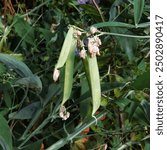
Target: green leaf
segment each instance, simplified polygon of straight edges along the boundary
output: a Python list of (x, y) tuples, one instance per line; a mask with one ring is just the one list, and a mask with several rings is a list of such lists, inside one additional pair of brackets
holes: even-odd
[(144, 100), (140, 103), (136, 101), (132, 101), (131, 100), (130, 105), (127, 109), (128, 110), (126, 110), (129, 115), (128, 117), (130, 121), (131, 120), (134, 118), (137, 120), (140, 120), (141, 124), (148, 126), (149, 126), (149, 120), (150, 120), (149, 116), (149, 112), (150, 108), (148, 102)]
[(0, 144), (3, 149), (4, 150), (13, 150), (12, 145), (12, 136), (10, 132), (10, 129), (6, 120), (1, 114), (0, 117)]
[(96, 57), (92, 57), (92, 58), (89, 56), (88, 55), (84, 61), (84, 63), (86, 74), (89, 84), (91, 90), (92, 102), (93, 107), (92, 112), (92, 117), (94, 114), (100, 106), (101, 100), (101, 94), (100, 79), (98, 66), (97, 62), (97, 58)]
[(145, 88), (149, 88), (150, 86), (150, 72), (148, 71), (144, 73), (143, 74), (138, 76), (134, 81), (132, 84), (133, 87), (138, 90), (143, 90)]
[(4, 74), (3, 73), (7, 72), (6, 71), (6, 67), (1, 63), (0, 64), (0, 76)]
[(140, 104), (146, 116), (146, 119), (147, 117), (150, 121), (150, 105), (148, 101), (144, 100), (142, 100)]
[(23, 108), (17, 112), (12, 112), (14, 113), (9, 114), (9, 118), (12, 119), (21, 119), (19, 120), (29, 119), (33, 118), (35, 113), (36, 113), (37, 109), (41, 108), (40, 107), (40, 102), (35, 102)]
[(22, 85), (26, 87), (34, 89), (38, 92), (40, 93), (42, 89), (42, 83), (39, 77), (33, 74), (26, 64), (25, 64), (21, 61), (20, 61), (9, 55), (5, 54), (0, 54), (0, 62), (2, 62), (10, 69), (12, 69), (22, 77), (24, 77), (20, 79), (15, 82), (17, 84)]
[(150, 26), (150, 22), (146, 22), (144, 23), (139, 24), (135, 27), (138, 28), (149, 28)]
[(144, 149), (145, 150), (150, 150), (150, 143), (146, 143)]
[(60, 94), (60, 90), (61, 88), (60, 84), (56, 84), (54, 83), (50, 85), (49, 86), (48, 91), (43, 102), (43, 106), (47, 105), (47, 104), (51, 99), (54, 95), (59, 94)]
[[(80, 113), (83, 120), (86, 116), (87, 117), (91, 115), (91, 109), (92, 111), (91, 104), (91, 98), (90, 97), (84, 101), (81, 101), (80, 104)], [(89, 88), (88, 82), (87, 82), (86, 78), (82, 77), (80, 78), (81, 86), (81, 95), (85, 93)]]
[(34, 28), (31, 26), (30, 25), (27, 21), (23, 20), (25, 19), (16, 15), (14, 18), (14, 25), (15, 31), (22, 39), (23, 40), (32, 45), (34, 45), (35, 38), (34, 33)]
[(3, 85), (3, 96), (7, 107), (10, 108), (12, 106), (12, 102), (11, 97), (9, 93), (9, 89), (11, 88), (9, 84), (5, 84), (7, 85)]
[(120, 99), (113, 102), (118, 105), (120, 109), (120, 110), (124, 110), (131, 102), (129, 99), (125, 98), (122, 99)]
[(150, 126), (150, 120), (149, 119), (141, 107), (137, 107), (136, 112), (135, 110), (134, 118), (139, 121), (142, 122), (140, 123), (146, 126)]
[(98, 10), (94, 7), (94, 6), (86, 4), (81, 4), (80, 7), (85, 10), (86, 15), (87, 14), (90, 14), (95, 16), (99, 16)]
[(42, 83), (39, 77), (35, 75), (30, 75), (32, 76), (22, 78), (17, 80), (15, 83), (16, 84), (24, 86), (22, 87), (30, 88), (34, 90), (39, 93), (42, 91)]
[[(52, 32), (48, 29), (43, 28), (39, 28), (39, 30), (42, 34), (42, 35), (46, 41), (48, 43), (51, 39), (53, 37), (53, 33), (50, 33)], [(56, 33), (56, 35), (57, 35), (57, 34)]]
[(0, 115), (4, 116), (7, 115), (10, 110), (9, 108), (0, 108)]
[(146, 0), (134, 0), (134, 16), (135, 26), (136, 24), (136, 27), (139, 22), (141, 18), (143, 12), (145, 1)]
[(14, 69), (21, 77), (25, 77), (33, 75), (33, 74), (29, 68), (22, 62), (7, 54), (0, 54), (0, 62), (2, 62), (10, 69)]
[(129, 24), (120, 22), (116, 22), (110, 21), (109, 22), (105, 22), (94, 24), (93, 26), (98, 28), (107, 27), (116, 27), (129, 28), (133, 28), (136, 26)]
[(35, 150), (40, 150), (41, 148), (42, 140), (39, 140), (30, 144), (21, 150), (30, 150), (34, 149)]
[(140, 104), (136, 102), (133, 101), (132, 100), (128, 109), (128, 113), (129, 117), (128, 115), (129, 120), (132, 120), (133, 116), (134, 115), (136, 110), (139, 106)]
[(70, 43), (74, 46), (71, 47), (66, 63), (65, 66), (64, 81), (64, 85), (63, 96), (62, 105), (68, 100), (71, 94), (73, 81), (74, 65), (75, 53), (76, 45), (73, 45), (75, 42), (74, 40), (73, 43)]
[[(130, 62), (132, 62), (134, 59), (134, 53), (136, 49), (137, 45), (136, 43), (136, 39), (134, 38), (125, 37), (115, 36), (116, 39), (119, 44), (120, 48), (126, 53)], [(113, 27), (112, 30), (113, 32), (117, 33), (128, 34), (126, 33), (131, 34), (132, 34), (131, 32), (126, 29), (121, 28), (117, 28)]]
[(59, 58), (57, 63), (56, 66), (57, 69), (63, 67), (66, 61), (71, 50), (74, 50), (76, 47), (77, 40), (74, 38), (74, 33), (75, 31), (73, 27), (69, 27), (71, 28), (69, 29), (63, 44)]
[[(123, 83), (114, 82), (112, 83), (102, 83), (101, 85), (102, 93), (110, 92), (111, 91), (115, 89), (116, 88), (120, 88), (125, 86), (125, 84)], [(86, 92), (81, 95), (77, 100), (76, 98), (75, 104), (77, 104), (81, 102), (91, 98), (91, 94), (89, 90), (86, 91)]]

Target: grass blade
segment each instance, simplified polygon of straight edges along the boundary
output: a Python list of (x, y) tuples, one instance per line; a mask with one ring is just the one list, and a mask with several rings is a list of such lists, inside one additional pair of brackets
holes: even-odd
[(135, 26), (134, 25), (121, 22), (108, 21), (110, 22), (105, 22), (94, 24), (93, 26), (98, 28), (107, 27), (116, 27), (129, 28), (134, 28)]
[(10, 129), (6, 120), (3, 116), (0, 115), (0, 145), (2, 146), (3, 150), (12, 150), (13, 149), (12, 146), (12, 137), (10, 131)]
[[(94, 118), (90, 118), (92, 119), (87, 120), (83, 125), (76, 129), (73, 133), (69, 134), (66, 138), (63, 138), (58, 141), (46, 149), (47, 150), (57, 150), (64, 146), (66, 144), (70, 141), (71, 141), (84, 130), (89, 127), (95, 123), (96, 123), (96, 120)], [(98, 120), (104, 116), (105, 114), (106, 116), (106, 111), (104, 111), (102, 112), (96, 116), (97, 120)]]
[(0, 54), (0, 62), (2, 62), (9, 68), (13, 69), (22, 77), (32, 76), (33, 74), (29, 68), (22, 62), (18, 60), (17, 60), (13, 57), (7, 54)]
[(143, 12), (145, 1), (146, 0), (134, 0), (134, 16), (135, 26), (136, 24), (136, 27), (139, 22), (141, 18)]

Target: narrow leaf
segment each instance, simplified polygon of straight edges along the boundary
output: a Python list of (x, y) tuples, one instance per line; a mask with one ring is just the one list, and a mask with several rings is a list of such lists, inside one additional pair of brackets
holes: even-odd
[(146, 0), (134, 0), (134, 16), (135, 26), (136, 24), (136, 27), (139, 22), (141, 18), (143, 12), (145, 1)]
[(10, 69), (14, 69), (20, 76), (25, 77), (33, 75), (33, 74), (29, 68), (22, 62), (18, 60), (17, 60), (13, 57), (7, 54), (0, 54), (0, 62), (2, 62)]
[(73, 29), (75, 28), (71, 27), (70, 28), (67, 34), (61, 50), (61, 52), (57, 63), (56, 66), (57, 69), (63, 67), (68, 57), (70, 50), (75, 48), (76, 46), (76, 40), (73, 35), (75, 30)]
[(22, 78), (17, 80), (15, 83), (16, 84), (21, 85), (25, 87), (30, 88), (34, 90), (39, 93), (42, 91), (42, 83), (39, 77), (35, 75), (30, 75), (32, 76)]
[[(91, 117), (90, 119), (89, 119), (82, 125), (78, 128), (76, 128), (76, 130), (72, 133), (70, 134), (66, 137), (61, 139), (55, 143), (51, 145), (51, 146), (46, 149), (47, 150), (57, 150), (64, 146), (66, 144), (71, 141), (84, 130), (89, 127), (95, 123), (96, 123), (96, 120), (95, 119)], [(106, 111), (104, 111), (102, 112), (96, 116), (97, 120), (98, 120), (104, 116), (105, 114), (106, 116)]]
[(146, 71), (148, 72), (145, 72), (137, 77), (132, 84), (133, 87), (138, 90), (143, 90), (145, 88), (149, 88), (150, 86), (150, 71)]
[[(137, 45), (136, 39), (134, 38), (125, 37), (115, 36), (116, 39), (119, 44), (118, 44), (123, 51), (125, 51), (126, 55), (127, 55), (130, 62), (132, 62), (134, 59), (134, 55)], [(113, 27), (112, 30), (112, 31), (116, 33), (120, 33), (124, 34), (126, 33), (127, 35), (127, 33), (131, 35), (132, 33), (126, 29), (121, 28), (117, 28)]]
[(110, 22), (105, 22), (99, 23), (92, 25), (98, 28), (107, 27), (117, 27), (128, 28), (132, 28), (136, 27), (133, 25), (121, 22), (117, 22), (109, 21)]
[(12, 119), (18, 119), (22, 120), (25, 119), (30, 119), (34, 117), (34, 115), (38, 108), (39, 110), (40, 106), (40, 102), (35, 102), (23, 108), (17, 112), (12, 112), (14, 113), (9, 114), (9, 118)]
[(4, 150), (12, 150), (13, 149), (12, 146), (12, 137), (10, 131), (10, 129), (6, 120), (1, 114), (0, 116), (0, 145), (3, 149)]
[[(87, 118), (85, 117), (91, 116), (91, 109), (92, 111), (91, 104), (91, 98), (90, 96), (87, 100), (83, 101), (80, 102), (80, 112), (82, 119)], [(83, 95), (86, 91), (87, 93), (88, 88), (89, 90), (88, 80), (87, 82), (86, 78), (81, 77), (80, 79), (81, 87), (81, 95)]]
[(33, 26), (32, 26), (26, 21), (22, 18), (17, 15), (14, 17), (14, 23), (15, 21), (14, 25), (15, 31), (22, 39), (23, 40), (28, 43), (32, 45), (34, 45), (35, 37), (34, 30)]

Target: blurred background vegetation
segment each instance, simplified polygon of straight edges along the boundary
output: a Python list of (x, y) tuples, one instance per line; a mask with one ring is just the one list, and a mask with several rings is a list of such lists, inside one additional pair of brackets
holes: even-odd
[[(0, 2), (0, 150), (17, 150), (21, 149), (26, 150), (32, 149), (37, 150), (41, 150), (45, 149), (52, 150), (60, 149), (67, 150), (149, 150), (150, 105), (149, 102), (149, 65), (149, 8), (150, 4), (149, 0), (63, 0), (4, 0)], [(97, 121), (90, 116), (91, 102), (91, 97), (89, 88), (84, 71), (81, 59), (76, 55), (74, 68), (72, 92), (69, 99), (66, 103), (67, 112), (70, 112), (70, 117), (64, 121), (59, 116), (59, 108), (63, 93), (63, 86), (64, 78), (61, 74), (59, 81), (55, 83), (52, 78), (54, 67), (58, 59), (68, 29), (68, 25), (74, 25), (82, 29), (87, 30), (92, 26), (96, 26), (100, 31), (111, 33), (122, 34), (126, 36), (107, 35), (101, 36), (102, 45), (100, 47), (101, 56), (97, 57), (100, 76), (101, 92), (101, 105), (96, 114)], [(129, 37), (130, 34), (135, 37)]]

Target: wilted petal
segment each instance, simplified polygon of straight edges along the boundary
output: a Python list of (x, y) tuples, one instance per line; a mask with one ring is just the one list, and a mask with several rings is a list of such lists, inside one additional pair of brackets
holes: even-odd
[(83, 33), (77, 30), (77, 35), (79, 36), (83, 35), (81, 34)]
[(85, 59), (86, 55), (86, 51), (83, 49), (79, 52), (79, 56), (84, 59)]
[(63, 119), (61, 120), (66, 120), (70, 117), (70, 113), (65, 110), (67, 109), (63, 106), (61, 106), (59, 112), (59, 116)]
[(107, 150), (108, 145), (106, 143), (104, 146), (104, 150)]
[(59, 115), (62, 119), (64, 117), (64, 113), (63, 112), (59, 112)]
[(98, 36), (94, 36), (94, 43), (96, 46), (100, 46), (102, 43), (99, 37)]
[(91, 34), (94, 34), (99, 31), (98, 30), (96, 27), (92, 26), (91, 28), (90, 26), (90, 30)]
[(67, 113), (62, 117), (62, 120), (66, 120), (70, 117), (70, 113), (69, 112), (65, 112)]
[(60, 73), (60, 71), (59, 70), (55, 68), (53, 74), (53, 80), (56, 82), (58, 80)]

